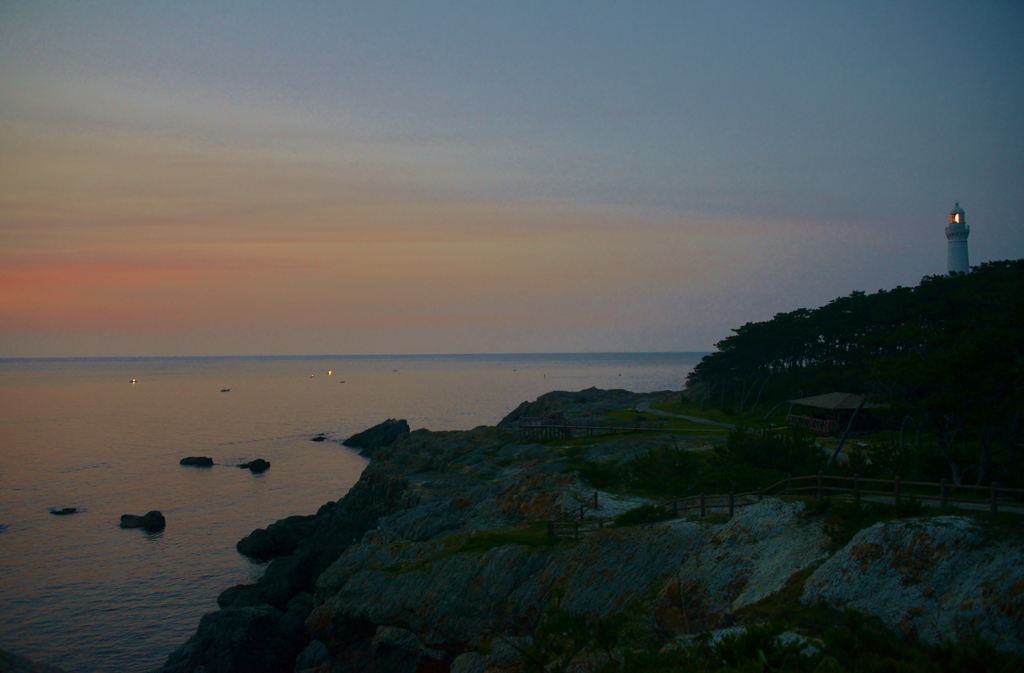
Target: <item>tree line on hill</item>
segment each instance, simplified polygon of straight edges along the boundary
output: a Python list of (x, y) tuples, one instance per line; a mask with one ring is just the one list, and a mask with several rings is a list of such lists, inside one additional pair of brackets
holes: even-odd
[(1024, 259), (984, 263), (968, 273), (925, 277), (916, 287), (900, 287), (871, 294), (855, 292), (819, 308), (780, 313), (768, 321), (744, 324), (716, 345), (717, 351), (704, 357), (687, 378), (692, 399), (730, 411), (755, 412), (785, 400), (837, 391), (864, 394), (889, 406), (881, 414), (888, 427), (900, 432), (890, 448), (894, 473), (917, 478), (951, 478), (954, 483), (999, 483), (1024, 485), (1020, 446), (1024, 427)]

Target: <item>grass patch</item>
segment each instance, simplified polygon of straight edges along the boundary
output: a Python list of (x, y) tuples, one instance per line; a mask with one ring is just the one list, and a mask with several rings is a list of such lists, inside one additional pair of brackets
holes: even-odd
[(454, 537), (447, 541), (443, 549), (428, 557), (412, 563), (398, 563), (383, 569), (382, 572), (393, 575), (426, 570), (433, 564), (460, 554), (480, 554), (496, 548), (512, 545), (522, 546), (535, 551), (547, 550), (578, 543), (574, 539), (562, 536), (552, 538), (547, 535), (547, 521), (527, 523), (513, 528), (479, 532), (461, 538)]
[(788, 624), (792, 629), (804, 634), (820, 634), (831, 628), (838, 627), (842, 622), (842, 612), (824, 604), (810, 605), (803, 605), (800, 601), (806, 582), (823, 561), (818, 561), (792, 575), (780, 591), (763, 599), (755, 604), (743, 607), (735, 613), (741, 619), (772, 623), (781, 622)]
[(697, 515), (695, 520), (703, 523), (719, 525), (727, 523), (731, 518), (727, 511), (719, 511), (707, 515), (702, 518)]
[(466, 537), (453, 553), (482, 553), (492, 549), (510, 545), (517, 545), (536, 550), (552, 549), (573, 542), (569, 537), (549, 537), (547, 533), (547, 521), (539, 521), (524, 524), (515, 528), (481, 532)]
[(765, 429), (772, 425), (777, 419), (767, 422), (761, 421), (767, 409), (760, 414), (752, 414), (748, 412), (738, 413), (729, 409), (712, 408), (708, 404), (702, 411), (698, 402), (683, 401), (685, 402), (655, 403), (650, 405), (650, 409), (681, 415), (687, 415), (719, 423), (736, 424), (742, 424), (754, 428)]

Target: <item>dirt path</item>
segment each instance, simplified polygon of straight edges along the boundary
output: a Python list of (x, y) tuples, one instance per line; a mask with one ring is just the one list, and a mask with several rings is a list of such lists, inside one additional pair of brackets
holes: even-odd
[(650, 409), (651, 401), (640, 402), (636, 406), (636, 411), (666, 417), (683, 419), (702, 424), (734, 430), (736, 426), (732, 424), (720, 423), (697, 417), (676, 414)]

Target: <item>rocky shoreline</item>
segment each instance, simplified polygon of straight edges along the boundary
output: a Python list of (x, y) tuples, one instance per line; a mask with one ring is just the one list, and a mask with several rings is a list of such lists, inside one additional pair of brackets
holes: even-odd
[[(969, 519), (954, 516), (888, 522), (863, 530), (839, 550), (832, 549), (821, 520), (805, 516), (802, 502), (768, 499), (720, 520), (675, 520), (644, 527), (601, 530), (580, 540), (549, 540), (538, 526), (593, 500), (595, 489), (565, 465), (566, 452), (583, 451), (582, 460), (625, 460), (664, 443), (694, 449), (702, 441), (670, 434), (613, 437), (579, 448), (517, 443), (514, 428), (520, 415), (564, 414), (582, 416), (625, 411), (654, 396), (592, 389), (575, 393), (554, 392), (518, 407), (496, 426), (456, 432), (411, 431), (391, 419), (362, 448), (373, 456), (357, 484), (339, 501), (326, 503), (313, 515), (288, 517), (241, 539), (237, 551), (269, 565), (258, 583), (227, 588), (218, 598), (219, 610), (203, 617), (194, 636), (168, 656), (162, 673), (317, 671), (433, 671), (472, 672), (520, 670), (521, 652), (556, 593), (565, 609), (594, 619), (619, 614), (669, 642), (743, 621), (736, 613), (776, 596), (796, 575), (805, 579), (801, 601), (876, 614), (889, 627), (929, 645), (977, 633), (1003, 651), (1024, 652), (1024, 547), (1019, 540), (994, 538)], [(602, 514), (612, 515), (647, 502), (634, 497), (597, 493)]]

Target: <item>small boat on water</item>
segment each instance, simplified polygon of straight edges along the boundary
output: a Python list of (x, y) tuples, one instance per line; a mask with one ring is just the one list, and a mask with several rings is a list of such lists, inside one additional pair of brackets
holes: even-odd
[(221, 392), (223, 393), (227, 392), (230, 392), (230, 389), (224, 388), (226, 389), (221, 389), (220, 393)]
[(51, 514), (58, 515), (69, 515), (78, 512), (78, 509), (75, 507), (56, 507), (49, 510)]

